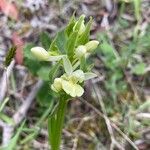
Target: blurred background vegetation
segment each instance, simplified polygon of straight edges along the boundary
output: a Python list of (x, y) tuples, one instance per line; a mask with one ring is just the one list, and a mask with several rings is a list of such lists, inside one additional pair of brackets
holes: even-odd
[[(30, 52), (31, 47), (38, 45), (48, 49), (52, 40), (57, 33), (63, 35), (62, 29), (67, 24), (74, 11), (77, 16), (85, 14), (87, 19), (92, 15), (93, 21), (91, 33), (91, 39), (98, 39), (101, 43), (89, 60), (93, 62), (93, 71), (99, 76), (85, 83), (85, 92), (83, 97), (70, 101), (68, 106), (63, 133), (63, 138), (62, 149), (67, 150), (131, 150), (135, 149), (144, 150), (148, 150), (150, 145), (150, 4), (149, 0), (71, 0), (73, 1), (65, 0), (20, 0), (16, 1), (10, 0), (0, 0), (0, 83), (1, 87), (0, 94), (0, 141), (2, 150), (48, 150), (47, 117), (49, 115), (57, 100), (57, 96), (52, 93), (49, 86), (49, 74), (52, 63), (38, 62), (33, 57)], [(17, 48), (15, 58), (6, 69), (4, 65), (5, 57), (8, 50), (14, 44)], [(63, 38), (58, 38), (57, 42), (62, 49)]]

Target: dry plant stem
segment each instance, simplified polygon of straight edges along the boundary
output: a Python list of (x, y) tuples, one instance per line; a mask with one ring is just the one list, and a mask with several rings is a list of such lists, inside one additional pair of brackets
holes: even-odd
[(82, 119), (79, 124), (75, 132), (75, 136), (72, 150), (77, 150), (78, 139), (80, 135), (80, 130), (85, 122), (89, 120), (94, 118), (94, 116), (91, 116), (87, 117), (87, 116), (83, 118)]
[[(9, 125), (5, 123), (3, 123), (3, 138), (2, 145), (4, 146), (8, 144), (13, 134), (14, 128), (21, 123), (21, 122), (24, 118), (31, 105), (31, 104), (33, 101), (38, 91), (41, 87), (43, 85), (43, 81), (39, 80), (41, 81), (38, 81), (32, 89), (27, 98), (22, 104), (19, 108), (17, 112), (13, 115), (14, 123), (14, 125)], [(1, 126), (1, 122), (0, 124)]]
[(103, 1), (105, 4), (105, 6), (109, 12), (111, 12), (113, 7), (112, 0), (103, 0)]
[(118, 127), (113, 123), (111, 123), (112, 127), (117, 131), (119, 132), (117, 133), (119, 133), (123, 136), (124, 140), (125, 138), (127, 142), (128, 141), (132, 146), (135, 150), (139, 150), (137, 146), (131, 141), (129, 137), (120, 130), (119, 127)]
[(111, 141), (110, 150), (112, 150), (116, 147), (115, 146), (119, 148), (121, 150), (125, 150), (115, 139), (112, 127), (110, 121), (107, 116), (106, 110), (103, 102), (102, 99), (101, 95), (99, 94), (98, 87), (95, 85), (93, 85), (94, 90), (100, 105), (102, 110), (103, 114), (107, 127), (109, 133), (111, 138)]
[(0, 86), (1, 84), (0, 97), (0, 101), (1, 103), (4, 99), (8, 88), (7, 87), (7, 82), (14, 67), (15, 63), (14, 59), (10, 64), (6, 70), (5, 72), (4, 70), (4, 72), (1, 79)]
[(137, 119), (148, 119), (146, 120), (150, 119), (150, 113), (138, 113), (136, 116)]
[[(110, 122), (112, 127), (121, 135), (122, 135), (122, 137), (132, 145), (135, 149), (136, 150), (138, 150), (138, 147), (131, 141), (129, 137), (120, 130), (119, 127), (117, 127), (112, 121)], [(103, 118), (104, 118), (104, 114), (102, 113), (95, 107), (91, 104), (87, 102), (87, 101), (82, 98), (79, 99), (89, 107), (94, 110), (97, 114)]]
[(38, 91), (41, 87), (43, 85), (43, 81), (39, 80), (33, 88), (29, 94), (27, 98), (22, 104), (19, 108), (17, 112), (14, 114), (13, 118), (16, 125), (17, 125), (23, 120), (26, 115), (27, 112), (31, 105), (31, 104), (35, 97)]
[(13, 132), (13, 127), (12, 126), (7, 124), (0, 120), (0, 126), (1, 126), (3, 130), (2, 141), (2, 145), (5, 146), (7, 145), (8, 141), (9, 138), (10, 140)]

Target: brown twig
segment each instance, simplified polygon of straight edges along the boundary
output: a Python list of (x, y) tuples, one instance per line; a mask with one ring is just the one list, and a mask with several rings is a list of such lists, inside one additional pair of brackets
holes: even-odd
[(2, 125), (3, 131), (3, 138), (2, 145), (4, 146), (8, 144), (13, 134), (14, 128), (21, 123), (21, 121), (25, 118), (26, 114), (30, 107), (38, 91), (41, 87), (43, 85), (43, 81), (39, 80), (41, 81), (38, 81), (32, 89), (27, 98), (26, 99), (19, 108), (17, 112), (13, 115), (14, 124), (13, 125), (9, 125), (5, 123), (1, 122), (0, 125), (1, 127)]
[(102, 98), (100, 94), (100, 91), (98, 91), (98, 87), (95, 85), (93, 85), (94, 90), (97, 98), (101, 107), (103, 113), (103, 117), (105, 120), (109, 134), (110, 134), (111, 141), (110, 150), (112, 150), (116, 147), (115, 146), (121, 150), (125, 150), (116, 140), (114, 135), (110, 120), (109, 119), (107, 115), (106, 111)]
[[(111, 125), (117, 132), (121, 134), (124, 139), (129, 142), (132, 146), (133, 148), (134, 146), (135, 150), (138, 150), (138, 147), (134, 144), (135, 143), (131, 141), (133, 140), (129, 140), (131, 139), (118, 128), (120, 127), (118, 127), (111, 121), (110, 120)], [(97, 114), (103, 118), (104, 118), (104, 114), (102, 113), (95, 107), (87, 101), (82, 98), (79, 99), (89, 107), (94, 110)]]
[(4, 72), (1, 79), (0, 86), (1, 84), (0, 97), (0, 101), (1, 103), (4, 99), (7, 91), (7, 86), (8, 82), (7, 82), (10, 76), (15, 64), (15, 63), (14, 59), (10, 64), (6, 70), (5, 72), (4, 70)]

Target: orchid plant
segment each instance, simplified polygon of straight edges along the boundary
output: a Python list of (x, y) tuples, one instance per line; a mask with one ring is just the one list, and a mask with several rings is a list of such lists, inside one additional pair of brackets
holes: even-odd
[[(33, 47), (31, 50), (32, 54), (40, 61), (49, 61), (53, 63), (53, 66), (50, 71), (50, 86), (53, 91), (59, 95), (59, 99), (54, 109), (49, 117), (48, 124), (49, 142), (52, 150), (59, 150), (61, 142), (61, 136), (63, 125), (66, 108), (67, 104), (69, 100), (75, 97), (81, 97), (84, 92), (83, 84), (84, 86), (84, 81), (88, 80), (97, 76), (89, 70), (92, 68), (87, 63), (87, 59), (90, 55), (97, 47), (99, 43), (98, 41), (94, 40), (89, 41), (90, 29), (92, 22), (92, 17), (85, 25), (85, 15), (81, 15), (77, 21), (74, 15), (73, 15), (65, 29), (63, 31), (63, 35), (65, 40), (62, 44), (62, 48), (59, 44), (59, 34), (55, 37), (51, 44), (49, 49), (47, 50), (41, 47)], [(56, 73), (59, 67), (63, 68), (63, 73), (59, 75)], [(65, 51), (62, 50), (64, 47)]]

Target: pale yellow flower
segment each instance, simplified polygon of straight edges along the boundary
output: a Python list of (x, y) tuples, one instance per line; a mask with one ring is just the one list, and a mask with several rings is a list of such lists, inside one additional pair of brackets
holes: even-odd
[(95, 40), (91, 40), (93, 41), (90, 41), (84, 45), (79, 45), (75, 50), (75, 56), (78, 58), (84, 57), (82, 56), (88, 57), (91, 52), (95, 49), (96, 49), (99, 44), (99, 42)]
[(84, 91), (84, 90), (79, 83), (81, 83), (86, 80), (96, 77), (96, 74), (89, 72), (85, 73), (81, 70), (77, 70), (73, 72), (69, 75), (65, 73), (60, 78), (56, 78), (54, 81), (54, 82), (51, 86), (52, 90), (56, 92), (60, 92), (62, 90), (72, 97), (79, 97), (83, 95)]
[(64, 57), (64, 55), (51, 55), (51, 53), (47, 52), (44, 48), (40, 47), (35, 47), (31, 48), (31, 51), (34, 56), (38, 59), (42, 61), (58, 61)]

